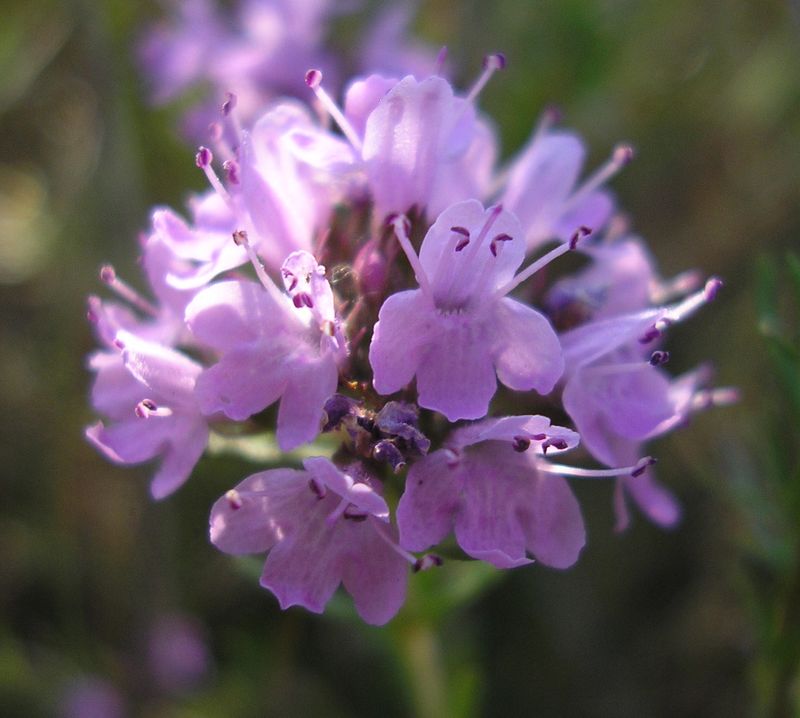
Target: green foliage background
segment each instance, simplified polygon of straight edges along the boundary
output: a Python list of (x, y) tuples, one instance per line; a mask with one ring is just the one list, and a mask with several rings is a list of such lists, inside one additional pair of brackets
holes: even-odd
[[(682, 526), (667, 534), (639, 520), (625, 536), (613, 535), (609, 485), (578, 486), (589, 530), (589, 544), (576, 568), (563, 573), (536, 566), (502, 574), (453, 563), (437, 575), (416, 576), (409, 604), (390, 626), (376, 630), (353, 621), (344, 601), (321, 618), (296, 609), (283, 613), (252, 576), (253, 565), (219, 554), (206, 541), (208, 508), (217, 497), (254, 469), (244, 459), (223, 455), (206, 458), (187, 487), (162, 505), (146, 499), (146, 473), (105, 464), (81, 439), (82, 427), (92, 419), (86, 400), (89, 378), (82, 362), (94, 343), (84, 318), (86, 294), (99, 291), (96, 270), (105, 260), (136, 281), (135, 240), (155, 203), (181, 207), (187, 192), (204, 187), (191, 152), (173, 133), (174, 112), (146, 107), (143, 87), (132, 62), (132, 44), (142, 23), (158, 13), (154, 4), (113, 0), (5, 0), (0, 11), (0, 362), (4, 410), (0, 415), (0, 715), (56, 716), (63, 693), (81, 676), (99, 676), (120, 690), (130, 715), (158, 718), (281, 716), (595, 716), (599, 717), (800, 715), (800, 467), (799, 264), (788, 255), (800, 231), (800, 5), (788, 0), (499, 0), (434, 0), (422, 4), (417, 30), (433, 43), (447, 44), (460, 86), (468, 85), (486, 51), (505, 50), (510, 66), (488, 86), (481, 104), (498, 122), (507, 156), (522, 144), (545, 102), (562, 106), (566, 125), (584, 134), (596, 165), (620, 138), (633, 142), (639, 156), (612, 185), (659, 260), (665, 277), (694, 266), (727, 282), (717, 302), (673, 334), (670, 343), (676, 372), (710, 358), (718, 368), (718, 383), (742, 388), (739, 407), (709, 412), (652, 449), (661, 459), (658, 475), (676, 490), (686, 510)], [(159, 688), (147, 667), (145, 637), (157, 615), (187, 613), (203, 626), (215, 667), (195, 691), (177, 696)], [(364, 19), (342, 20), (335, 40), (346, 46)]]

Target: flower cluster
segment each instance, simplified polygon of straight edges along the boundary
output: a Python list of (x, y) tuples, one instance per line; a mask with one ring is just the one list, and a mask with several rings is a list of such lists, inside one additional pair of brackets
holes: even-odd
[[(240, 119), (231, 94), (218, 119), (225, 129), (195, 153), (212, 189), (190, 201), (188, 220), (167, 209), (156, 209), (140, 252), (153, 299), (144, 298), (106, 266), (100, 278), (123, 302), (89, 299), (89, 316), (102, 347), (88, 361), (95, 375), (91, 403), (106, 419), (86, 429), (86, 437), (111, 460), (125, 465), (160, 459), (150, 487), (154, 498), (163, 498), (185, 483), (214, 433), (271, 434), (286, 453), (317, 440), (300, 465), (257, 472), (219, 498), (211, 511), (210, 536), (217, 548), (230, 553), (268, 553), (261, 581), (285, 607), (298, 604), (320, 613), (341, 582), (366, 623), (383, 624), (402, 607), (409, 573), (438, 566), (444, 552), (509, 568), (536, 561), (559, 569), (573, 565), (586, 541), (581, 511), (566, 478), (614, 477), (618, 529), (627, 526), (629, 500), (658, 525), (673, 525), (680, 513), (672, 494), (654, 478), (644, 443), (686, 422), (696, 410), (732, 400), (731, 391), (708, 389), (708, 368), (670, 378), (661, 341), (671, 327), (714, 298), (721, 283), (692, 273), (661, 280), (641, 238), (629, 234), (606, 182), (632, 158), (631, 148), (620, 144), (601, 167), (581, 180), (586, 148), (576, 133), (556, 128), (557, 114), (546, 110), (522, 151), (499, 171), (493, 128), (477, 107), (480, 90), (506, 60), (491, 54), (473, 88), (461, 93), (436, 72), (355, 78), (349, 85), (340, 108), (325, 89), (320, 69), (305, 73), (307, 90), (317, 112), (297, 99), (272, 102), (252, 124)], [(556, 456), (580, 446), (601, 469), (556, 463)], [(318, 119), (326, 112), (339, 129)]]

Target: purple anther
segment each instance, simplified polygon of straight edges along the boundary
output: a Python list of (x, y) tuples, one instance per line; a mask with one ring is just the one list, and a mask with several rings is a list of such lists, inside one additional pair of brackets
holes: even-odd
[(552, 447), (559, 450), (564, 450), (568, 448), (568, 444), (564, 439), (558, 438), (553, 438), (545, 441), (542, 445), (542, 452), (546, 455), (548, 449)]
[(531, 436), (531, 440), (536, 441), (545, 441), (547, 438), (547, 434), (543, 433), (539, 433)]
[(213, 154), (210, 149), (204, 146), (200, 146), (196, 154), (195, 161), (198, 168), (204, 169), (210, 165), (213, 159)]
[(717, 277), (711, 277), (706, 283), (704, 289), (704, 293), (706, 301), (712, 301), (716, 298), (718, 291), (722, 288), (723, 284), (722, 280)]
[(293, 304), (296, 308), (300, 308), (304, 307), (313, 308), (314, 305), (312, 297), (307, 293), (303, 292), (299, 292), (292, 297)]
[(644, 335), (639, 338), (639, 343), (643, 344), (647, 344), (651, 342), (660, 337), (662, 332), (658, 329), (654, 325), (646, 331)]
[(103, 265), (100, 270), (100, 280), (107, 284), (111, 284), (116, 281), (116, 274), (114, 268), (110, 265)]
[(628, 144), (619, 144), (614, 148), (613, 155), (613, 160), (615, 164), (622, 166), (628, 164), (635, 157), (635, 152), (632, 146)]
[(416, 573), (427, 570), (434, 567), (440, 567), (443, 563), (443, 558), (435, 554), (426, 554), (416, 560), (413, 566), (413, 572)]
[(322, 80), (323, 76), (322, 72), (318, 69), (309, 69), (305, 75), (305, 82), (309, 88), (315, 89), (320, 85)]
[(569, 246), (570, 250), (575, 250), (579, 241), (584, 238), (592, 234), (592, 229), (586, 226), (582, 225), (578, 227), (571, 237), (569, 241)]
[(239, 176), (239, 168), (238, 163), (234, 160), (226, 160), (223, 164), (223, 170), (225, 171), (227, 179), (231, 184), (237, 185), (240, 183)]
[(637, 463), (636, 467), (631, 473), (631, 477), (637, 477), (642, 475), (646, 470), (650, 466), (654, 465), (658, 461), (653, 457), (648, 456), (641, 459)]
[(512, 442), (512, 446), (515, 451), (521, 453), (525, 452), (529, 448), (531, 443), (531, 439), (525, 436), (518, 435), (513, 437)]
[(324, 499), (327, 494), (327, 488), (315, 479), (311, 478), (308, 483), (309, 488), (318, 500)]
[(506, 57), (503, 53), (499, 52), (485, 56), (483, 62), (483, 68), (486, 69), (501, 70), (505, 68), (507, 63)]
[(226, 98), (222, 105), (222, 112), (224, 116), (228, 116), (233, 110), (237, 104), (237, 95), (229, 91), (224, 94)]
[(497, 256), (498, 249), (498, 245), (501, 243), (513, 240), (513, 237), (507, 234), (499, 234), (492, 239), (490, 245), (490, 250), (493, 256)]
[(666, 351), (658, 350), (652, 353), (649, 359), (649, 364), (655, 367), (665, 364), (669, 361), (670, 357), (670, 353)]
[(450, 227), (451, 231), (462, 236), (462, 237), (457, 243), (455, 247), (455, 251), (458, 252), (462, 251), (470, 242), (470, 234), (469, 230), (463, 227), (459, 226)]
[(243, 505), (243, 501), (241, 495), (235, 489), (231, 489), (224, 495), (228, 503), (230, 508), (235, 511), (241, 509)]
[(237, 246), (248, 245), (248, 236), (246, 231), (241, 229), (235, 230), (232, 234), (232, 238), (234, 242)]

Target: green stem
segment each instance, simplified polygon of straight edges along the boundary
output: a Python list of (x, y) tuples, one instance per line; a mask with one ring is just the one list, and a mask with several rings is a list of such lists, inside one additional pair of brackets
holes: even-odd
[(450, 715), (447, 693), (447, 686), (440, 639), (430, 622), (418, 621), (404, 627), (398, 635), (398, 645), (405, 668), (411, 694), (416, 718), (442, 718)]

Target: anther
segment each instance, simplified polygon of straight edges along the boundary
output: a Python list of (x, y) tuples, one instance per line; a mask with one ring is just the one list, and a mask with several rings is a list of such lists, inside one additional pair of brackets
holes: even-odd
[(513, 237), (507, 234), (503, 233), (496, 236), (491, 240), (490, 246), (490, 250), (493, 256), (497, 256), (498, 252), (498, 248), (501, 243), (513, 240)]
[(141, 419), (146, 419), (153, 416), (163, 417), (172, 416), (172, 410), (166, 407), (158, 407), (156, 403), (149, 399), (144, 399), (137, 404), (134, 409), (134, 412), (137, 417)]
[(591, 235), (593, 230), (586, 226), (582, 225), (574, 232), (569, 241), (569, 246), (570, 250), (575, 250), (579, 241), (582, 239)]
[(236, 230), (232, 234), (232, 238), (234, 242), (237, 246), (248, 246), (248, 236), (245, 230), (240, 229)]
[(722, 280), (717, 277), (711, 277), (706, 283), (704, 289), (704, 293), (706, 301), (713, 301), (721, 288), (722, 288), (723, 284)]
[(539, 433), (539, 434), (532, 435), (531, 438), (534, 441), (543, 441), (547, 439), (547, 434), (543, 433)]
[(413, 565), (413, 572), (416, 573), (427, 570), (434, 567), (440, 567), (443, 563), (443, 558), (435, 554), (426, 554), (415, 561)]
[(505, 69), (507, 62), (505, 55), (500, 52), (491, 54), (484, 57), (483, 64), (484, 69), (495, 71)]
[(327, 495), (327, 491), (326, 487), (313, 478), (311, 478), (308, 483), (309, 488), (318, 500), (324, 499)]
[(529, 448), (531, 443), (531, 439), (525, 436), (514, 436), (512, 442), (512, 446), (515, 451), (521, 453), (525, 452)]
[(237, 104), (237, 96), (229, 91), (225, 93), (226, 98), (221, 107), (223, 115), (227, 117), (233, 110)]
[(657, 463), (657, 459), (650, 456), (646, 456), (639, 460), (630, 475), (633, 477), (637, 477), (642, 475), (646, 470), (649, 467)]
[(213, 154), (210, 149), (204, 146), (199, 146), (195, 158), (195, 163), (198, 168), (205, 169), (210, 165), (213, 160)]
[(243, 502), (241, 495), (234, 488), (225, 493), (225, 498), (228, 502), (229, 506), (232, 510), (236, 511), (242, 508)]
[(314, 89), (318, 87), (321, 83), (323, 75), (321, 71), (317, 69), (309, 69), (305, 75), (305, 83), (309, 88)]
[(223, 170), (225, 171), (227, 180), (232, 184), (236, 185), (240, 183), (239, 176), (239, 168), (238, 163), (234, 160), (226, 160), (223, 164)]
[(635, 152), (632, 146), (628, 144), (619, 144), (614, 149), (612, 156), (612, 161), (617, 165), (621, 167), (631, 162), (635, 156)]
[(552, 447), (558, 450), (566, 450), (568, 446), (567, 442), (563, 439), (559, 438), (551, 438), (543, 442), (541, 446), (543, 454), (547, 455), (547, 450)]
[(657, 350), (652, 353), (648, 361), (650, 365), (656, 367), (665, 364), (669, 361), (670, 357), (670, 353), (666, 351)]
[(116, 274), (114, 268), (110, 265), (105, 265), (101, 267), (100, 274), (100, 279), (105, 283), (110, 285), (114, 283), (116, 279)]

